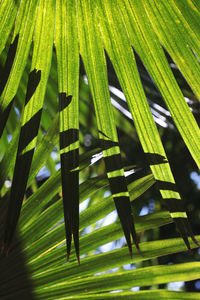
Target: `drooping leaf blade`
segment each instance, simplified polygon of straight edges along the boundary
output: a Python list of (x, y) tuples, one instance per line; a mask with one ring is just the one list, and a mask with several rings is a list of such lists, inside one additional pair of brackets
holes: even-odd
[(60, 121), (60, 149), (62, 182), (63, 204), (64, 210), (65, 226), (67, 245), (67, 260), (69, 259), (72, 237), (73, 235), (78, 262), (79, 260), (79, 157), (79, 107), (78, 103), (79, 81), (79, 62), (78, 39), (76, 2), (70, 1), (57, 1), (56, 12), (57, 10), (56, 33), (56, 50), (58, 66), (59, 105)]
[(13, 102), (12, 102), (16, 94), (23, 71), (26, 65), (29, 52), (32, 40), (33, 30), (34, 32), (37, 9), (37, 5), (38, 1), (30, 0), (23, 0), (20, 4), (15, 23), (13, 38), (13, 45), (15, 45), (16, 50), (12, 54), (12, 60), (13, 62), (9, 68), (7, 82), (5, 82), (5, 86), (2, 94), (0, 100), (0, 114), (1, 118), (0, 129), (0, 137), (7, 121), (7, 120), (11, 106)]
[(107, 78), (105, 56), (99, 29), (95, 24), (94, 21), (96, 13), (96, 8), (92, 2), (83, 3), (79, 0), (78, 4), (79, 14), (78, 16), (80, 32), (79, 39), (80, 37), (80, 51), (86, 71), (87, 76), (93, 98), (100, 142), (103, 152), (106, 169), (112, 193), (117, 210), (128, 245), (130, 253), (131, 255), (131, 236), (139, 251), (138, 243), (134, 226), (129, 197), (124, 172), (122, 165), (120, 152), (113, 112), (113, 110), (110, 99)]
[[(10, 246), (16, 227), (25, 191), (32, 159), (32, 158), (36, 144), (37, 134), (40, 122), (41, 115), (45, 91), (50, 68), (51, 62), (54, 32), (55, 12), (54, 1), (49, 1), (48, 4), (44, 1), (40, 1), (37, 18), (32, 63), (27, 90), (23, 118), (22, 122), (17, 155), (12, 185), (7, 217), (6, 230), (4, 240), (6, 247)], [(44, 52), (43, 48), (47, 49), (47, 52)]]
[[(199, 56), (200, 54), (200, 44), (199, 39), (193, 36), (193, 32), (191, 30), (187, 25), (179, 9), (177, 7), (175, 3), (179, 1), (170, 0), (169, 2), (162, 1), (159, 5), (156, 1), (152, 0), (147, 2), (143, 1), (146, 10), (149, 16), (152, 25), (160, 41), (166, 49), (186, 79), (196, 95), (200, 100), (200, 96), (198, 84), (200, 76), (200, 70), (199, 63), (197, 59), (191, 49)], [(189, 10), (192, 15), (193, 8), (191, 5), (186, 5), (183, 10)], [(199, 11), (198, 16), (200, 20)]]
[(180, 195), (177, 190), (173, 176), (160, 138), (147, 101), (144, 92), (137, 69), (135, 59), (129, 40), (127, 31), (121, 16), (116, 7), (112, 1), (108, 1), (106, 6), (102, 1), (98, 8), (98, 16), (101, 28), (102, 37), (105, 43), (105, 47), (112, 62), (121, 85), (126, 97), (129, 108), (132, 114), (136, 129), (144, 151), (156, 180), (159, 184), (159, 188), (162, 196), (165, 200), (166, 205), (175, 221), (178, 228), (188, 248), (190, 248), (187, 236), (190, 235), (193, 239), (193, 235), (188, 222), (186, 213), (184, 211)]
[[(196, 121), (192, 113), (181, 92), (170, 68), (161, 45), (159, 40), (151, 24), (151, 19), (149, 19), (141, 0), (135, 5), (129, 5), (127, 1), (124, 1), (124, 5), (120, 4), (120, 10), (126, 23), (130, 37), (130, 41), (134, 48), (140, 56), (147, 69), (162, 95), (166, 103), (176, 125), (191, 154), (199, 167), (200, 165), (199, 151), (200, 139), (200, 131)], [(141, 16), (143, 17), (141, 22)], [(191, 68), (195, 70), (195, 67)]]
[(5, 0), (7, 1), (2, 1), (0, 4), (0, 54), (4, 48), (6, 44), (6, 42), (12, 28), (17, 12), (19, 5), (19, 1), (15, 1)]

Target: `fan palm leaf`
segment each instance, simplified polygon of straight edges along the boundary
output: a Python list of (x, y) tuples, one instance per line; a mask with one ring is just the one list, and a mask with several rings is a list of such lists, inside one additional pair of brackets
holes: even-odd
[[(198, 125), (172, 72), (165, 53), (169, 54), (190, 86), (195, 95), (199, 99), (198, 83), (200, 78), (199, 57), (200, 51), (199, 28), (200, 11), (198, 1), (184, 0), (184, 5), (177, 0), (163, 1), (152, 0), (148, 1), (109, 0), (101, 1), (66, 0), (48, 1), (0, 0), (0, 50), (1, 56), (0, 119), (0, 134), (2, 138), (2, 146), (7, 140), (6, 134), (15, 126), (15, 131), (11, 130), (12, 139), (0, 162), (0, 179), (1, 195), (8, 207), (3, 248), (9, 249), (15, 245), (13, 239), (17, 226), (25, 193), (28, 186), (36, 190), (34, 178), (42, 166), (46, 164), (53, 173), (41, 190), (37, 190), (23, 206), (19, 223), (27, 244), (29, 238), (31, 243), (24, 248), (31, 249), (30, 256), (32, 260), (49, 250), (55, 248), (63, 242), (62, 236), (64, 231), (66, 235), (68, 260), (71, 250), (71, 242), (73, 237), (77, 257), (79, 262), (79, 231), (89, 224), (85, 221), (81, 224), (84, 212), (81, 216), (79, 229), (79, 201), (81, 197), (79, 190), (79, 175), (82, 161), (79, 166), (79, 156), (81, 132), (79, 132), (79, 112), (80, 100), (79, 96), (80, 68), (79, 55), (83, 61), (94, 104), (98, 135), (97, 146), (102, 151), (108, 180), (114, 201), (130, 253), (132, 254), (132, 240), (140, 252), (136, 233), (138, 225), (134, 223), (131, 202), (131, 194), (125, 176), (116, 126), (117, 122), (116, 113), (111, 105), (105, 51), (111, 61), (123, 91), (134, 122), (136, 131), (160, 193), (165, 202), (171, 217), (174, 221), (188, 249), (194, 246), (189, 237), (198, 245), (190, 227), (169, 163), (140, 78), (133, 49), (137, 52), (160, 93), (186, 146), (198, 167), (200, 166), (200, 133)], [(62, 194), (64, 211), (65, 229), (63, 223), (46, 234), (46, 231), (56, 225), (59, 220), (61, 211), (58, 207), (60, 200), (42, 212), (40, 206), (30, 215), (34, 201), (44, 196), (45, 188), (50, 188), (50, 194), (43, 206), (58, 193), (60, 178), (62, 182)], [(59, 125), (61, 172), (56, 172), (55, 164), (49, 156), (58, 142), (58, 127)], [(96, 232), (105, 243), (107, 233), (102, 229)], [(27, 231), (34, 232), (35, 227), (37, 231), (33, 250), (31, 244), (34, 239)], [(116, 239), (115, 230), (120, 231), (116, 224), (108, 227)], [(40, 215), (39, 220), (44, 228), (39, 230), (35, 217)], [(6, 178), (12, 178), (11, 188), (5, 186)], [(99, 208), (106, 213), (113, 211), (104, 207), (105, 201)], [(43, 298), (46, 294), (39, 286), (37, 293)], [(53, 236), (54, 246), (47, 248), (47, 244)], [(89, 207), (88, 213), (93, 223), (98, 220), (91, 217)], [(15, 115), (16, 125), (11, 122), (11, 117)], [(91, 206), (97, 216), (98, 207)], [(17, 107), (20, 117), (13, 112)], [(48, 132), (42, 138), (43, 129)], [(52, 115), (55, 118), (50, 128)], [(45, 93), (48, 100), (45, 105)], [(12, 152), (12, 159), (7, 160)]]

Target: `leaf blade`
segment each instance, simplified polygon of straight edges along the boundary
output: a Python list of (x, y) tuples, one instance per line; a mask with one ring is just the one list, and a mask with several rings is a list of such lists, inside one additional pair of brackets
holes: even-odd
[(83, 3), (79, 1), (79, 15), (78, 19), (80, 23), (79, 27), (80, 29), (80, 51), (86, 71), (93, 98), (97, 122), (100, 144), (103, 150), (104, 159), (111, 190), (117, 210), (124, 232), (131, 256), (131, 237), (139, 250), (138, 242), (136, 235), (127, 187), (121, 160), (120, 152), (115, 122), (113, 114), (113, 109), (110, 100), (107, 78), (107, 74), (105, 66), (106, 65), (103, 45), (100, 36), (99, 28), (94, 26), (94, 20), (96, 17), (96, 7), (92, 7), (91, 0), (87, 3)]
[[(17, 155), (11, 190), (10, 200), (8, 209), (4, 242), (8, 248), (9, 247), (16, 228), (25, 191), (29, 172), (33, 154), (36, 143), (36, 138), (39, 126), (45, 91), (50, 68), (53, 42), (54, 24), (51, 19), (55, 19), (54, 15), (55, 11), (53, 1), (49, 2), (48, 6), (41, 0), (39, 8), (35, 36), (35, 43), (33, 53), (31, 72), (29, 76), (29, 80), (23, 117), (20, 135)], [(46, 54), (43, 50), (44, 48), (48, 49)], [(49, 14), (45, 14), (47, 8)], [(40, 36), (40, 28), (42, 28), (42, 32)]]
[[(187, 236), (190, 235), (193, 239), (193, 235), (189, 226), (186, 213), (184, 211), (180, 195), (177, 191), (175, 183), (158, 131), (154, 121), (147, 101), (144, 92), (139, 76), (133, 52), (132, 51), (124, 23), (115, 5), (111, 1), (107, 1), (109, 5), (104, 5), (101, 1), (101, 7), (99, 4), (99, 18), (102, 35), (106, 49), (115, 69), (121, 85), (126, 97), (135, 125), (139, 138), (146, 156), (148, 160), (153, 174), (156, 181), (160, 183), (159, 189), (162, 196), (165, 201), (167, 207), (172, 215), (181, 234), (188, 248), (190, 248)], [(174, 213), (180, 212), (179, 217)]]
[(62, 187), (64, 212), (67, 247), (67, 260), (69, 260), (72, 237), (73, 236), (78, 261), (79, 263), (79, 183), (79, 117), (79, 106), (78, 102), (79, 80), (79, 62), (78, 39), (76, 3), (65, 1), (57, 1), (57, 6), (58, 18), (56, 24), (56, 50), (58, 66), (59, 105), (60, 117), (60, 146), (61, 168)]

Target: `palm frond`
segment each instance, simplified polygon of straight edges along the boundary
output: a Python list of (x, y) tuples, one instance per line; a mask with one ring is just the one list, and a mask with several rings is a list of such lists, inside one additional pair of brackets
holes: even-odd
[[(1, 267), (5, 275), (0, 275), (3, 288), (0, 297), (19, 297), (27, 295), (23, 285), (27, 285), (27, 291), (33, 289), (39, 298), (58, 299), (78, 298), (109, 299), (108, 290), (124, 289), (115, 297), (150, 299), (159, 294), (160, 300), (173, 296), (184, 300), (184, 294), (155, 290), (136, 293), (128, 291), (132, 286), (131, 279), (139, 286), (159, 284), (175, 280), (187, 280), (187, 271), (192, 279), (198, 279), (198, 262), (159, 267), (151, 266), (147, 268), (97, 276), (95, 274), (131, 262), (142, 261), (185, 250), (184, 243), (179, 239), (160, 240), (153, 242), (142, 242), (139, 249), (138, 237), (142, 231), (156, 228), (174, 222), (188, 249), (196, 248), (200, 238), (193, 235), (181, 197), (182, 191), (178, 189), (164, 148), (156, 121), (160, 115), (152, 100), (159, 99), (170, 117), (171, 127), (176, 128), (197, 166), (200, 167), (200, 133), (197, 116), (186, 101), (189, 94), (194, 105), (200, 98), (198, 83), (200, 79), (199, 59), (200, 55), (200, 8), (198, 0), (140, 1), (116, 0), (95, 1), (39, 0), (0, 0), (0, 7), (0, 198), (0, 206), (2, 222), (0, 231), (2, 251)], [(141, 205), (131, 203), (154, 184), (164, 200), (168, 211), (161, 211), (145, 216), (138, 217), (136, 207)], [(123, 144), (119, 142), (121, 132), (141, 145), (150, 170), (143, 161), (134, 167), (135, 177), (126, 177)], [(132, 261), (123, 248), (98, 255), (94, 252), (105, 243), (121, 239), (124, 233)], [(116, 209), (119, 217), (114, 223), (85, 234), (87, 226), (94, 227), (107, 214)], [(110, 84), (109, 64), (111, 63), (117, 76), (113, 81), (123, 92), (126, 99), (125, 105), (119, 98), (113, 101), (113, 90)], [(48, 179), (38, 188), (38, 172), (45, 167)], [(104, 165), (89, 167), (94, 159), (99, 159), (103, 155), (106, 172), (103, 176)], [(79, 215), (79, 204), (88, 198), (90, 205)], [(173, 66), (179, 71), (184, 80), (184, 88), (177, 79)], [(89, 147), (84, 140), (85, 131), (92, 141)], [(21, 279), (31, 277), (32, 287)], [(14, 283), (7, 296), (5, 291), (10, 282)], [(65, 247), (67, 247), (67, 261), (70, 255), (70, 265), (65, 262)], [(88, 84), (83, 82), (83, 63)], [(74, 262), (76, 255), (78, 262), (83, 255), (81, 267)], [(103, 197), (109, 186), (112, 195)], [(188, 299), (195, 299), (194, 294), (188, 294)], [(142, 251), (143, 257), (136, 252), (136, 248)], [(10, 254), (7, 259), (5, 247)], [(75, 249), (71, 247), (73, 237)], [(24, 262), (26, 268), (19, 269)], [(131, 155), (137, 158), (137, 151)], [(107, 290), (105, 282), (110, 282)], [(141, 67), (147, 70), (142, 74)], [(143, 173), (137, 172), (140, 166)], [(76, 281), (77, 271), (80, 277)], [(81, 247), (79, 251), (79, 235)], [(132, 247), (132, 239), (136, 247)]]
[(67, 251), (67, 259), (69, 259), (72, 236), (73, 234), (78, 262), (79, 260), (79, 191), (78, 187), (79, 177), (79, 113), (78, 97), (79, 85), (79, 61), (78, 40), (76, 2), (70, 3), (66, 1), (57, 1), (56, 12), (57, 10), (56, 23), (56, 42), (55, 42), (58, 65), (59, 106), (60, 116), (60, 150), (61, 162), (62, 182), (63, 204), (66, 229)]

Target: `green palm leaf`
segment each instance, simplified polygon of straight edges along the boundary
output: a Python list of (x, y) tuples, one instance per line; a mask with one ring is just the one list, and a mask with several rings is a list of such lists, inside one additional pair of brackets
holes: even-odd
[[(1, 275), (3, 291), (0, 297), (6, 297), (6, 290), (9, 282), (19, 283), (19, 293), (14, 286), (9, 291), (8, 297), (24, 297), (23, 279), (26, 275), (25, 270), (20, 271), (21, 257), (26, 256), (26, 263), (36, 295), (40, 298), (56, 299), (85, 298), (101, 299), (103, 291), (106, 300), (111, 297), (106, 291), (118, 289), (129, 290), (132, 278), (140, 286), (166, 283), (171, 280), (187, 280), (187, 272), (192, 280), (198, 278), (198, 263), (194, 262), (172, 266), (152, 267), (108, 275), (94, 276), (95, 272), (101, 272), (129, 263), (130, 259), (123, 248), (107, 254), (92, 255), (96, 249), (107, 242), (119, 239), (124, 235), (133, 260), (140, 262), (160, 256), (185, 250), (181, 239), (141, 243), (142, 257), (132, 247), (132, 240), (140, 252), (136, 233), (165, 225), (174, 221), (188, 249), (194, 248), (200, 238), (195, 239), (178, 189), (157, 127), (147, 97), (153, 94), (152, 81), (146, 78), (143, 85), (141, 70), (136, 61), (139, 56), (162, 98), (172, 117), (181, 137), (198, 167), (200, 166), (200, 134), (197, 117), (193, 114), (186, 100), (189, 94), (194, 101), (200, 99), (198, 84), (200, 77), (199, 59), (200, 51), (200, 8), (198, 0), (140, 1), (119, 0), (115, 1), (54, 0), (0, 0), (0, 7), (0, 176), (0, 208), (3, 222), (6, 214), (6, 222), (0, 225), (1, 231), (2, 250), (6, 248), (11, 250), (8, 260), (3, 256), (1, 264), (6, 279)], [(136, 132), (152, 173), (146, 170), (146, 163), (141, 161), (143, 175), (136, 171), (136, 181), (125, 177), (123, 143), (119, 143), (120, 131), (137, 141)], [(131, 202), (155, 184), (165, 202), (168, 211), (155, 212), (151, 215), (137, 217), (137, 208), (141, 204)], [(111, 61), (126, 99), (135, 126), (111, 104), (107, 55)], [(124, 291), (115, 297), (150, 299), (158, 295), (162, 300), (173, 296), (184, 300), (185, 294), (153, 290), (139, 293)], [(120, 220), (84, 235), (86, 226), (94, 227), (98, 221), (116, 208)], [(191, 90), (182, 89), (169, 64), (169, 56), (189, 85)], [(93, 154), (101, 152), (104, 158), (106, 175), (102, 176), (103, 167), (102, 163), (87, 169)], [(37, 175), (43, 166), (47, 169), (49, 178), (41, 187), (37, 187)], [(77, 258), (80, 263), (80, 255), (86, 255), (79, 269), (75, 262), (65, 265), (65, 250), (67, 245), (67, 260)], [(86, 147), (84, 133), (89, 132), (94, 143), (89, 151), (84, 154)], [(79, 226), (79, 203), (90, 197), (89, 207), (80, 214)], [(59, 149), (61, 169), (57, 171), (59, 160), (51, 157)], [(83, 62), (89, 86), (83, 82)], [(109, 185), (112, 195), (102, 198)], [(195, 299), (194, 294), (188, 294), (188, 299)], [(14, 261), (16, 273), (11, 274)], [(70, 246), (73, 238), (75, 250)], [(109, 281), (108, 290), (103, 286)], [(81, 277), (76, 280), (77, 271)], [(153, 276), (149, 277), (148, 272), (152, 272)], [(31, 190), (32, 196), (26, 196)], [(79, 235), (81, 244), (79, 251)], [(93, 104), (90, 98), (90, 88)]]
[[(7, 72), (9, 76), (2, 94), (1, 99), (1, 128), (0, 135), (1, 135), (5, 126), (12, 103), (12, 101), (15, 95), (24, 69), (26, 65), (27, 60), (31, 44), (33, 32), (35, 25), (37, 1), (21, 1), (18, 12), (17, 13), (16, 6), (14, 10), (17, 14), (15, 24), (14, 37), (12, 45), (11, 58), (8, 59), (13, 61), (11, 65), (9, 66), (6, 65), (8, 68)], [(5, 8), (9, 6), (14, 1), (10, 1)], [(11, 21), (8, 16), (7, 20)], [(14, 14), (10, 15), (13, 17)], [(9, 8), (9, 13), (11, 10)], [(5, 21), (5, 26), (7, 25)], [(8, 24), (8, 29), (10, 26)]]
[[(166, 201), (167, 206), (173, 217), (181, 234), (189, 249), (190, 247), (187, 239), (187, 235), (192, 235), (187, 219), (187, 216), (183, 209), (182, 205), (180, 201), (181, 198), (175, 186), (175, 182), (172, 174), (156, 127), (141, 84), (137, 70), (135, 61), (131, 46), (125, 33), (126, 29), (113, 2), (110, 2), (110, 6), (104, 6), (102, 1), (102, 8), (98, 10), (98, 14), (100, 14), (100, 23), (102, 19), (105, 22), (102, 25), (102, 32), (104, 39), (106, 48), (115, 68), (118, 77), (125, 93), (133, 118), (139, 138), (150, 164), (151, 168), (156, 180), (159, 182), (161, 194)], [(197, 129), (197, 138), (194, 139), (195, 143), (199, 137), (199, 130), (193, 117), (192, 117)], [(193, 135), (195, 128), (193, 125), (190, 131)], [(184, 122), (184, 128), (187, 128), (186, 122)], [(145, 47), (146, 43), (144, 43), (143, 48)]]
[(73, 234), (78, 262), (79, 260), (79, 192), (78, 188), (79, 174), (79, 163), (78, 159), (79, 151), (79, 114), (78, 95), (79, 71), (78, 34), (76, 16), (77, 15), (75, 2), (68, 3), (68, 1), (57, 1), (56, 12), (57, 10), (56, 23), (56, 44), (55, 42), (57, 56), (58, 66), (59, 103), (60, 119), (60, 151), (61, 161), (62, 183), (63, 201), (66, 230), (67, 248), (67, 259), (69, 259), (72, 236)]
[(80, 51), (86, 71), (94, 101), (95, 110), (99, 135), (99, 138), (103, 152), (107, 172), (114, 200), (127, 242), (131, 256), (132, 255), (131, 244), (131, 235), (136, 246), (139, 248), (135, 231), (129, 198), (129, 194), (127, 188), (121, 161), (120, 150), (118, 144), (118, 140), (112, 107), (111, 105), (107, 80), (105, 64), (105, 59), (103, 51), (103, 46), (98, 28), (94, 27), (95, 11), (93, 8), (92, 3), (79, 3), (80, 37)]
[[(1, 297), (31, 297), (31, 288), (39, 300), (45, 297), (52, 299), (61, 299), (69, 297), (99, 297), (98, 292), (105, 294), (105, 299), (110, 296), (105, 293), (110, 290), (131, 288), (135, 285), (141, 286), (180, 280), (195, 279), (199, 277), (198, 271), (199, 267), (197, 262), (166, 266), (154, 266), (130, 271), (94, 276), (94, 274), (124, 265), (128, 263), (147, 261), (156, 257), (185, 250), (184, 243), (180, 238), (141, 243), (142, 257), (133, 247), (133, 259), (128, 255), (126, 247), (105, 253), (89, 255), (81, 260), (81, 265), (77, 266), (75, 259), (76, 251), (71, 252), (71, 264), (66, 264), (65, 253), (65, 245), (63, 237), (65, 229), (64, 225), (61, 198), (51, 204), (51, 199), (47, 200), (49, 194), (53, 195), (54, 185), (48, 181), (38, 189), (37, 197), (31, 196), (23, 205), (18, 227), (19, 237), (15, 242), (8, 257), (1, 257)], [(81, 254), (91, 252), (110, 239), (109, 234), (111, 232), (113, 241), (124, 235), (118, 223), (114, 223), (88, 234), (81, 236)], [(114, 209), (113, 198), (109, 196), (102, 204), (97, 207), (93, 205), (81, 213), (80, 220), (80, 229), (85, 228), (88, 224), (93, 224), (107, 212)], [(169, 213), (165, 212), (136, 218), (136, 228), (137, 232), (156, 227), (172, 222)], [(129, 187), (131, 200), (135, 200), (140, 195), (155, 181), (151, 175), (133, 182)], [(80, 191), (84, 191), (80, 195), (81, 201), (97, 192), (93, 181), (87, 180), (80, 185)], [(164, 296), (176, 295), (170, 292), (153, 290), (151, 294), (159, 293)], [(132, 296), (147, 297), (148, 291), (146, 295), (130, 292), (126, 295)], [(26, 270), (22, 268), (23, 256), (25, 256)], [(28, 282), (28, 277), (32, 279), (32, 288)], [(127, 293), (122, 292), (117, 297), (123, 297)], [(105, 179), (100, 185), (102, 189), (105, 185)], [(32, 219), (28, 218), (32, 210)], [(77, 271), (80, 276), (77, 280)], [(194, 295), (189, 293), (188, 298)], [(181, 293), (176, 296), (182, 297)]]
[[(52, 53), (53, 39), (54, 22), (51, 21), (55, 11), (52, 2), (47, 5), (44, 1), (40, 3), (38, 11), (37, 22), (35, 33), (35, 42), (34, 46), (31, 70), (32, 70), (29, 76), (29, 80), (27, 89), (26, 98), (20, 135), (19, 139), (19, 143), (14, 173), (7, 219), (7, 223), (4, 241), (6, 247), (9, 247), (12, 239), (19, 215), (22, 202), (26, 187), (30, 167), (36, 143), (36, 139), (40, 121), (46, 84), (48, 78), (50, 67)], [(47, 49), (48, 53), (44, 53), (43, 49)], [(49, 12), (45, 14), (47, 7)], [(2, 107), (4, 107), (4, 103), (3, 101)]]

